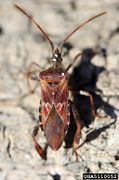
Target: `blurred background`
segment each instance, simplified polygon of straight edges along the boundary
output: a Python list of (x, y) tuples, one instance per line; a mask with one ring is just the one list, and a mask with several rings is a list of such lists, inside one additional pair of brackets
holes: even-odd
[[(119, 172), (119, 109), (119, 4), (118, 0), (93, 0), (89, 1), (85, 0), (31, 0), (27, 1), (19, 0), (0, 0), (0, 180), (45, 180), (81, 180), (83, 173), (90, 172), (96, 173)], [(82, 130), (82, 136), (80, 142), (80, 146), (78, 150), (79, 158), (79, 162), (76, 162), (71, 148), (67, 148), (64, 142), (59, 151), (55, 152), (48, 148), (47, 155), (48, 160), (46, 162), (39, 157), (34, 148), (31, 136), (33, 128), (38, 120), (39, 113), (40, 93), (40, 86), (39, 84), (34, 95), (27, 96), (29, 91), (26, 80), (25, 74), (30, 63), (34, 61), (44, 68), (49, 66), (47, 58), (51, 56), (51, 51), (49, 45), (42, 34), (38, 32), (37, 28), (32, 25), (26, 17), (13, 6), (14, 2), (27, 10), (49, 35), (53, 42), (57, 45), (62, 41), (67, 34), (80, 24), (91, 17), (106, 10), (107, 14), (96, 19), (88, 24), (83, 28), (72, 36), (64, 46), (64, 59), (63, 64), (65, 68), (72, 62), (75, 55), (80, 52), (84, 53), (70, 70), (70, 79), (69, 83), (72, 87), (89, 91), (93, 96), (96, 109), (104, 118), (97, 117), (92, 120), (90, 104), (88, 97), (73, 96), (72, 99), (76, 104), (81, 117), (84, 121), (84, 126)], [(38, 139), (42, 147), (45, 147), (46, 143), (43, 133), (40, 129)], [(66, 140), (72, 139), (74, 129), (70, 128), (70, 134), (67, 135)], [(33, 87), (36, 82), (31, 82)]]

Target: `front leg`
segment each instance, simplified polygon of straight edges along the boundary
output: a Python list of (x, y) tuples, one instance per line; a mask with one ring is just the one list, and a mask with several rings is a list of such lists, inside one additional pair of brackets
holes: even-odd
[(32, 136), (34, 142), (35, 148), (39, 155), (45, 160), (47, 159), (45, 150), (43, 150), (41, 146), (37, 143), (36, 137), (38, 133), (39, 129), (39, 128), (41, 125), (41, 123), (38, 123), (34, 128)]
[(75, 105), (71, 102), (70, 105), (71, 103), (71, 107), (73, 114), (74, 118), (77, 128), (74, 138), (73, 149), (73, 151), (76, 157), (77, 162), (78, 160), (78, 155), (77, 151), (80, 139), (81, 135), (81, 129), (83, 125), (83, 122), (80, 118), (79, 114)]
[[(33, 76), (35, 72), (41, 72), (39, 71), (43, 69), (40, 65), (35, 62), (31, 62), (31, 63), (28, 68), (26, 73), (25, 74), (27, 79), (27, 83), (29, 91), (29, 94), (33, 94), (35, 91), (37, 87), (38, 84), (39, 86), (39, 78), (38, 78), (34, 76)], [(33, 88), (32, 88), (30, 83), (30, 79), (36, 81), (37, 83), (35, 87)], [(33, 65), (34, 66), (38, 67), (38, 69), (34, 71), (32, 69)]]

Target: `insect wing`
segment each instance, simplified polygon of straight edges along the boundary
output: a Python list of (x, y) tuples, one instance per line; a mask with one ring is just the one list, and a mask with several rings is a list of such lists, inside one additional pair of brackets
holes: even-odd
[(47, 140), (47, 142), (52, 149), (57, 150), (59, 149), (63, 141), (67, 128), (67, 124), (69, 124), (68, 113), (68, 80), (67, 76), (63, 75), (65, 76), (55, 85), (53, 85), (53, 81), (50, 86), (42, 77), (41, 79), (41, 91), (42, 99), (41, 106), (42, 112), (41, 110), (42, 115), (43, 129), (45, 133), (45, 136)]
[(54, 150), (58, 150), (60, 147), (63, 141), (64, 137), (64, 132), (65, 134), (64, 127), (64, 123), (61, 118), (57, 112), (57, 111), (54, 105), (53, 106), (48, 116), (47, 120), (45, 124), (44, 130), (45, 134), (45, 136), (47, 140), (48, 145)]

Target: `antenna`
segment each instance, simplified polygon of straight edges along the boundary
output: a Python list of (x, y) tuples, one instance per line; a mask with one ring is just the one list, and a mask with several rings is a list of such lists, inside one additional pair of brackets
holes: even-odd
[(102, 13), (96, 15), (87, 20), (83, 23), (77, 27), (71, 32), (66, 36), (61, 45), (61, 51), (62, 53), (63, 46), (68, 39), (77, 31), (85, 25), (96, 18), (105, 14), (106, 14), (106, 12), (102, 12)]
[(41, 27), (33, 18), (31, 15), (26, 12), (26, 10), (22, 10), (24, 9), (19, 6), (15, 4), (14, 3), (15, 8), (16, 8), (22, 12), (22, 13), (28, 17), (33, 24), (35, 24), (40, 31), (41, 32), (42, 32), (44, 36), (48, 41), (51, 47), (53, 53), (54, 48), (54, 44), (53, 43), (50, 39), (48, 35)]

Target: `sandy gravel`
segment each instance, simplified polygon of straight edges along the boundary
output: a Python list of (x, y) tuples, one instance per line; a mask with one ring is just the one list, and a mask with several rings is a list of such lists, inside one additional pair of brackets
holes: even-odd
[[(119, 4), (118, 0), (93, 0), (89, 1), (85, 0), (31, 0), (27, 1), (13, 0), (0, 0), (0, 180), (59, 180), (82, 180), (82, 175), (87, 172), (102, 173), (114, 172), (119, 173)], [(99, 18), (90, 23), (83, 28), (72, 37), (65, 46), (64, 52), (68, 55), (64, 57), (64, 67), (71, 63), (76, 53), (83, 52), (83, 55), (70, 71), (70, 84), (75, 88), (86, 90), (92, 93), (97, 111), (103, 118), (96, 117), (93, 121), (88, 97), (77, 95), (72, 98), (76, 101), (78, 110), (84, 122), (84, 126), (82, 130), (82, 136), (80, 142), (80, 146), (78, 150), (79, 158), (79, 162), (76, 162), (71, 147), (67, 152), (64, 142), (59, 151), (55, 152), (48, 148), (47, 151), (48, 160), (44, 161), (39, 157), (34, 148), (31, 136), (33, 128), (38, 120), (38, 113), (40, 98), (40, 84), (34, 94), (21, 99), (20, 97), (28, 93), (28, 88), (24, 74), (29, 64), (33, 61), (37, 62), (43, 67), (47, 67), (48, 63), (47, 59), (51, 54), (51, 50), (49, 45), (45, 40), (42, 34), (37, 31), (31, 24), (26, 17), (19, 12), (13, 7), (13, 3), (17, 3), (29, 11), (33, 17), (37, 20), (48, 33), (55, 44), (57, 44), (63, 40), (67, 33), (90, 17), (104, 11), (108, 11), (106, 15)], [(40, 130), (38, 141), (45, 148), (46, 142), (43, 134)], [(33, 87), (36, 82), (31, 82)], [(70, 136), (72, 136), (72, 130)]]

